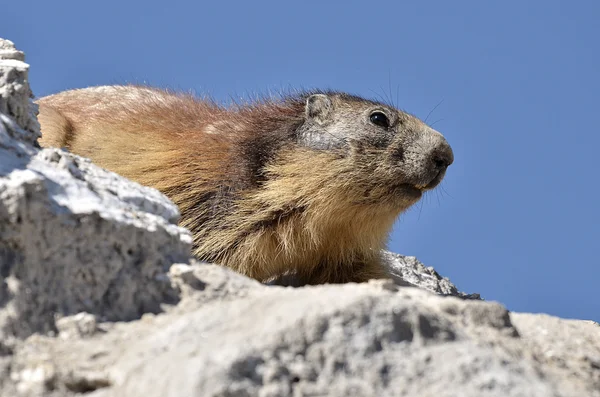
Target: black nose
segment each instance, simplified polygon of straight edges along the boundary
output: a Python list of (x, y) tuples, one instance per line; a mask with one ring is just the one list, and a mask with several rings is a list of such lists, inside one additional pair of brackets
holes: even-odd
[(452, 150), (448, 144), (444, 142), (444, 143), (434, 150), (432, 157), (432, 161), (437, 169), (442, 170), (446, 168), (451, 165), (454, 159)]
[(436, 168), (443, 169), (441, 168), (446, 168), (449, 166), (449, 162), (447, 159), (439, 157), (435, 157), (433, 161), (434, 161)]

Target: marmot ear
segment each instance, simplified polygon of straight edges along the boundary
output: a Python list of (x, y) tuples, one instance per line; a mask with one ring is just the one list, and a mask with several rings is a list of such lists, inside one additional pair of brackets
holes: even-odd
[(306, 101), (305, 112), (307, 120), (313, 120), (319, 124), (323, 124), (332, 119), (333, 111), (333, 104), (329, 96), (322, 94), (314, 94), (309, 96)]

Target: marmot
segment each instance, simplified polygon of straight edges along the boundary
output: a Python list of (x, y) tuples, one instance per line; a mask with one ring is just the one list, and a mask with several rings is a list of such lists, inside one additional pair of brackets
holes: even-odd
[(418, 201), (424, 192), (438, 186), (453, 158), (453, 151), (443, 136), (415, 117), (388, 105), (341, 92), (313, 91), (226, 107), (188, 95), (140, 86), (106, 86), (67, 91), (40, 99), (41, 146), (63, 147), (125, 177), (160, 190), (180, 207), (182, 225), (191, 231), (194, 239), (193, 252), (199, 259), (220, 264), (263, 282), (290, 272), (306, 284), (355, 282), (388, 277), (379, 256), (397, 216)]

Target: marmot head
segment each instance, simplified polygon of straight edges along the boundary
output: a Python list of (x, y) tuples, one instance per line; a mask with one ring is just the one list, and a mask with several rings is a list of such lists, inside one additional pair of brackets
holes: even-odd
[(313, 150), (335, 151), (341, 163), (352, 168), (353, 172), (345, 173), (341, 178), (348, 177), (346, 184), (351, 185), (353, 200), (357, 203), (369, 203), (384, 202), (402, 210), (419, 200), (423, 192), (434, 188), (441, 182), (449, 165), (453, 163), (453, 151), (443, 136), (416, 117), (387, 105), (342, 93), (314, 93), (306, 95), (304, 123), (298, 130), (297, 138), (301, 144)]

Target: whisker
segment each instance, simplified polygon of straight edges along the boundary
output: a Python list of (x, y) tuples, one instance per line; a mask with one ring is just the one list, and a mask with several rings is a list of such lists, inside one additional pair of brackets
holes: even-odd
[(382, 102), (385, 102), (385, 98), (382, 95), (371, 89), (368, 91), (370, 91), (374, 94), (376, 98)]
[(423, 208), (423, 204), (427, 196), (427, 194), (425, 194), (423, 198), (418, 202), (420, 204), (418, 205), (419, 211), (418, 216), (418, 220), (420, 220), (421, 213)]
[(390, 104), (390, 100), (385, 90), (381, 85), (380, 87), (379, 87), (381, 91), (385, 96), (385, 100), (381, 101), (384, 103), (389, 105)]
[(450, 194), (448, 192), (444, 187), (443, 182), (440, 186), (440, 188), (448, 197), (452, 198), (454, 197)]
[(393, 100), (392, 88), (391, 81), (391, 72), (388, 68), (388, 88), (390, 99), (390, 105), (394, 107), (395, 107)]
[(426, 124), (428, 117), (429, 119), (429, 117), (437, 108), (437, 107), (441, 105), (442, 102), (443, 104), (444, 99), (442, 99), (438, 104), (434, 106), (432, 110), (428, 113), (424, 121)]
[(442, 118), (435, 121), (435, 122), (430, 125), (430, 127), (434, 127), (432, 126), (435, 125), (437, 122), (445, 120)]

